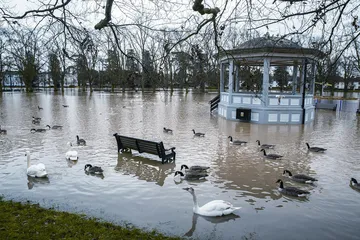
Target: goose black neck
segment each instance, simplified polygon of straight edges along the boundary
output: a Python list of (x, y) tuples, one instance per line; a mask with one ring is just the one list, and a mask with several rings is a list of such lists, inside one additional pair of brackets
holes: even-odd
[(283, 188), (283, 182), (281, 180), (280, 183), (279, 188)]
[(261, 150), (263, 151), (265, 157), (267, 155), (265, 149)]
[(285, 172), (286, 172), (290, 175), (288, 176), (292, 176), (292, 174), (289, 170), (285, 170)]
[(308, 143), (306, 143), (306, 144), (308, 148), (309, 150), (310, 148), (310, 147)]

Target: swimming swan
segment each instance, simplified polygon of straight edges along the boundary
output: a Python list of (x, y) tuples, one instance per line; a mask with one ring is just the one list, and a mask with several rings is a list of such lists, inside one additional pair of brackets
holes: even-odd
[(256, 140), (257, 144), (258, 142), (258, 146), (259, 146), (263, 149), (272, 149), (276, 146), (275, 145), (267, 144), (262, 144), (261, 146), (260, 140)]
[[(74, 150), (70, 150), (66, 152), (65, 156), (67, 160), (71, 160), (74, 161), (78, 160), (78, 152)], [(68, 144), (72, 147), (72, 143), (69, 142)]]
[(205, 136), (205, 133), (200, 133), (199, 131), (197, 134), (193, 128), (192, 130), (194, 134), (194, 136), (203, 137)]
[(80, 145), (86, 145), (86, 141), (84, 139), (80, 139), (78, 135), (76, 135), (77, 140), (77, 144)]
[(232, 136), (227, 137), (230, 138), (230, 143), (234, 144), (235, 145), (240, 145), (248, 143), (245, 141), (235, 140), (234, 142)]
[(307, 142), (306, 144), (307, 146), (309, 151), (316, 152), (321, 152), (322, 153), (326, 151), (327, 149), (319, 147), (310, 147), (310, 146)]
[(221, 216), (228, 215), (232, 213), (236, 210), (241, 209), (241, 207), (235, 207), (229, 202), (222, 200), (214, 200), (209, 202), (201, 207), (198, 206), (197, 200), (194, 189), (192, 187), (188, 188), (183, 188), (183, 190), (185, 190), (189, 192), (193, 197), (193, 201), (194, 203), (193, 208), (193, 212), (197, 214), (202, 216), (215, 217)]
[(284, 157), (282, 155), (274, 154), (266, 154), (266, 153), (265, 149), (262, 149), (260, 150), (264, 152), (264, 156), (267, 158), (271, 159), (275, 159), (275, 160), (279, 158), (280, 158)]
[(25, 157), (26, 155), (27, 157), (27, 175), (31, 177), (47, 177), (47, 173), (45, 167), (45, 165), (41, 163), (39, 163), (35, 165), (30, 165), (30, 151), (26, 151)]
[(284, 170), (283, 173), (283, 175), (286, 175), (287, 172), (289, 174), (289, 178), (290, 178), (295, 181), (297, 182), (304, 183), (312, 184), (313, 182), (318, 181), (318, 180), (312, 177), (302, 174), (298, 174), (292, 175), (292, 173), (288, 170)]
[(89, 173), (100, 174), (98, 175), (103, 174), (103, 172), (102, 168), (97, 166), (93, 166), (90, 164), (86, 164), (84, 168), (85, 171)]
[(278, 179), (276, 183), (280, 183), (278, 190), (280, 192), (286, 195), (288, 195), (298, 197), (304, 197), (308, 195), (306, 194), (310, 194), (310, 192), (293, 187), (284, 187), (283, 185), (283, 181), (280, 179)]
[(181, 164), (181, 170), (180, 168), (181, 172), (183, 168), (185, 168), (185, 172), (193, 172), (191, 171), (200, 172), (205, 171), (209, 169), (211, 167), (203, 166), (198, 166), (200, 165), (191, 166), (190, 169), (187, 165), (183, 164), (182, 166)]

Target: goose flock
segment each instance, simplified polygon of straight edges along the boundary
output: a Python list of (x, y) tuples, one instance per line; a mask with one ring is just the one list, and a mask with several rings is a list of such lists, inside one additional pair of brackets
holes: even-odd
[[(229, 202), (222, 200), (214, 200), (209, 202), (202, 206), (198, 206), (197, 198), (193, 187), (182, 188), (193, 196), (193, 212), (196, 214), (208, 217), (217, 217), (231, 214), (242, 207), (235, 207)], [(189, 166), (182, 164), (179, 170), (175, 171), (174, 178), (180, 178), (181, 180), (192, 181), (205, 180), (209, 175), (210, 166), (197, 165)], [(26, 151), (27, 163), (27, 176), (35, 178), (47, 178), (48, 176), (45, 165), (43, 163), (31, 164), (30, 151)], [(290, 186), (284, 186), (284, 183), (282, 179), (278, 179), (275, 183), (279, 184), (277, 189), (279, 193), (294, 197), (305, 197), (309, 195), (309, 191)], [(316, 178), (302, 174), (294, 174), (289, 170), (283, 170), (283, 176), (295, 182), (305, 184), (313, 184), (319, 180)], [(260, 140), (256, 140), (257, 145), (265, 158), (272, 160), (279, 160), (285, 156), (273, 153), (267, 153), (266, 150), (274, 150), (276, 145), (272, 144), (262, 144)], [(89, 175), (103, 175), (104, 171), (100, 166), (96, 166), (88, 163), (84, 167), (84, 172)], [(65, 153), (66, 160), (75, 162), (79, 160), (78, 153), (76, 150), (72, 149), (72, 143), (67, 143), (70, 145), (70, 149)], [(29, 132), (45, 132), (51, 129), (56, 129), (60, 130), (64, 127), (60, 125), (45, 125), (49, 129), (39, 128), (32, 128)], [(311, 152), (320, 153), (325, 153), (326, 148), (312, 146), (306, 141), (307, 150)], [(237, 145), (241, 146), (249, 143), (247, 141), (239, 140), (234, 140), (232, 136), (228, 136), (229, 142), (232, 145)], [(350, 178), (350, 186), (355, 189), (360, 191), (360, 185), (355, 178)], [(76, 144), (79, 146), (86, 146), (86, 140), (76, 135)], [(32, 124), (40, 124), (42, 120), (40, 117), (32, 116)], [(205, 137), (205, 133), (197, 132), (193, 129), (192, 130), (194, 137)], [(163, 127), (163, 132), (172, 134), (173, 130), (169, 128)], [(0, 134), (5, 134), (8, 132), (0, 127)], [(42, 109), (39, 105), (37, 109), (42, 110)]]

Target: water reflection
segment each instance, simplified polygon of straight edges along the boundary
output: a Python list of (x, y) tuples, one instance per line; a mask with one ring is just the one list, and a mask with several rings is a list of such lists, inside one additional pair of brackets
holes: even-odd
[(99, 174), (91, 173), (93, 172), (84, 171), (86, 175), (101, 178), (99, 179), (104, 179), (105, 177), (103, 173)]
[(233, 213), (228, 215), (217, 217), (208, 217), (199, 215), (194, 213), (192, 217), (192, 225), (190, 229), (183, 235), (190, 238), (196, 230), (196, 226), (197, 224), (198, 218), (203, 219), (206, 221), (216, 225), (217, 224), (219, 224), (231, 221), (236, 221), (234, 220), (241, 217)]
[(69, 168), (71, 168), (78, 163), (78, 160), (74, 160), (66, 159), (67, 164)]
[(27, 181), (28, 179), (27, 185), (29, 190), (33, 188), (34, 186), (50, 184), (50, 181), (48, 177), (43, 178), (39, 178), (27, 176)]
[(173, 162), (162, 164), (160, 161), (142, 157), (143, 156), (137, 156), (127, 153), (119, 153), (118, 155), (117, 164), (115, 170), (122, 173), (126, 175), (132, 175), (136, 176), (140, 180), (144, 180), (148, 182), (156, 182), (156, 185), (163, 186), (165, 181), (166, 177), (172, 173), (176, 166), (175, 162)]

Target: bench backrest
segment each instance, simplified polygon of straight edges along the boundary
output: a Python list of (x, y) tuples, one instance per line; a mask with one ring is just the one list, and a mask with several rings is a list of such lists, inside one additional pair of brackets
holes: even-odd
[(157, 155), (161, 158), (162, 158), (165, 152), (164, 147), (162, 142), (156, 142), (145, 140), (129, 137), (116, 134), (114, 134), (118, 144), (118, 150), (123, 149), (129, 148), (135, 150), (136, 150), (140, 153), (144, 152)]

